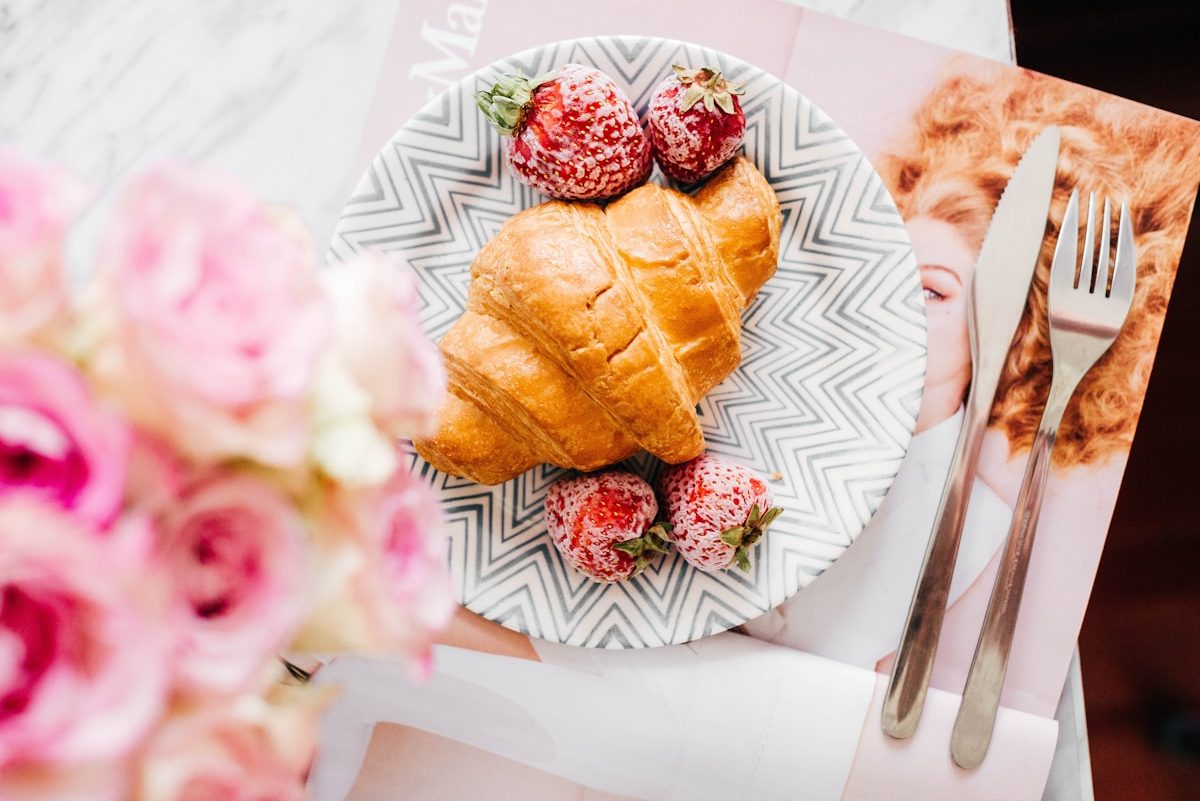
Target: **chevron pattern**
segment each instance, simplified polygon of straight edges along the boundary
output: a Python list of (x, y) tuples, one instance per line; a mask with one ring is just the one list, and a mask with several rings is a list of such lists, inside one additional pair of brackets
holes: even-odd
[[(414, 268), (422, 289), (422, 319), (430, 334), (438, 338), (464, 310), (471, 258), (510, 215), (544, 199), (509, 176), (499, 137), (476, 110), (472, 95), (502, 72), (537, 74), (567, 62), (590, 63), (617, 79), (640, 110), (673, 63), (715, 64), (734, 79), (747, 81), (745, 153), (764, 173), (781, 199), (784, 219), (779, 270), (745, 314), (742, 366), (702, 401), (699, 410), (710, 449), (780, 479), (773, 482), (774, 497), (785, 512), (755, 551), (751, 573), (701, 574), (673, 554), (624, 585), (597, 585), (564, 565), (543, 527), (543, 493), (563, 472), (543, 465), (501, 486), (485, 487), (439, 473), (409, 450), (412, 466), (439, 491), (450, 528), (449, 564), (461, 601), (469, 608), (510, 628), (553, 641), (590, 647), (625, 648), (681, 643), (728, 629), (763, 613), (801, 590), (835, 560), (866, 525), (893, 481), (910, 439), (924, 381), (925, 323), (919, 276), (902, 221), (875, 171), (847, 135), (817, 108), (777, 79), (734, 58), (694, 45), (660, 39), (608, 37), (569, 41), (528, 51), (492, 65), (432, 101), (383, 147), (346, 206), (329, 251), (333, 261), (367, 247), (402, 255)], [(645, 456), (630, 461), (632, 469), (653, 480), (662, 466)]]

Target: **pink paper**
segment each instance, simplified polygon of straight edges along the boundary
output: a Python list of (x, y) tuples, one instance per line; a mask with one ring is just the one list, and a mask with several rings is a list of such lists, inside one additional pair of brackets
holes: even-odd
[(783, 80), (805, 95), (835, 120), (870, 158), (874, 158), (911, 124), (913, 110), (935, 83), (951, 51), (925, 42), (813, 12), (805, 12), (794, 39)]
[(978, 768), (970, 771), (960, 769), (951, 762), (948, 745), (958, 707), (958, 697), (938, 690), (930, 690), (920, 726), (912, 738), (901, 741), (886, 736), (881, 730), (880, 719), (888, 678), (879, 674), (871, 709), (867, 716), (856, 759), (842, 797), (844, 801), (928, 801), (932, 799), (969, 799), (973, 801), (1009, 801), (1040, 798), (1048, 776), (1056, 741), (1057, 725), (1055, 721), (1001, 708), (988, 756)]

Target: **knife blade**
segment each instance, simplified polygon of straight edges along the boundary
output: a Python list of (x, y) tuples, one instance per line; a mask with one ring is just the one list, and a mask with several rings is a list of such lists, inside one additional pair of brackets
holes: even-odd
[(1042, 131), (1024, 153), (997, 204), (972, 274), (967, 320), (973, 374), (965, 403), (962, 425), (892, 671), (883, 708), (883, 731), (894, 738), (907, 738), (915, 732), (922, 712), (944, 617), (978, 455), (1002, 369), (1027, 300), (1032, 278), (1042, 246), (1053, 188), (1060, 143), (1060, 130), (1053, 125)]

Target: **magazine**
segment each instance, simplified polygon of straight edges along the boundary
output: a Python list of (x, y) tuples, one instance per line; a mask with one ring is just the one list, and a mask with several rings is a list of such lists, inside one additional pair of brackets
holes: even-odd
[[(909, 453), (884, 503), (854, 545), (823, 576), (786, 603), (727, 634), (684, 645), (638, 652), (596, 652), (537, 641), (464, 612), (450, 630), (430, 682), (415, 687), (389, 666), (348, 658), (326, 668), (354, 697), (329, 726), (370, 719), (380, 724), (355, 735), (367, 759), (350, 798), (688, 799), (805, 797), (814, 798), (1040, 798), (1054, 746), (1053, 722), (1135, 432), (1200, 176), (1200, 123), (1054, 78), (769, 0), (754, 0), (714, 25), (719, 4), (697, 0), (681, 15), (666, 3), (641, 12), (634, 30), (621, 11), (647, 5), (616, 1), (599, 10), (562, 3), (549, 10), (525, 0), (409, 3), (396, 21), (358, 160), (362, 169), (402, 123), (437, 93), (497, 59), (534, 44), (586, 35), (637, 33), (701, 42), (779, 75), (838, 123), (871, 160), (905, 220), (920, 270), (926, 307), (928, 358), (924, 395)], [(990, 759), (972, 774), (952, 768), (945, 750), (1051, 374), (1045, 293), (1053, 248), (1069, 194), (1094, 188), (1130, 205), (1138, 249), (1138, 286), (1127, 324), (1111, 350), (1085, 378), (1068, 409), (1059, 434)], [(1036, 134), (1051, 124), (1063, 129), (1059, 170), (1034, 291), (1003, 373), (985, 438), (922, 729), (911, 742), (889, 741), (878, 728), (881, 699), (958, 431), (971, 371), (966, 329), (966, 288), (993, 209), (1020, 156)], [(729, 671), (746, 671), (754, 678), (733, 685)], [(509, 21), (535, 18), (538, 22), (516, 28)]]

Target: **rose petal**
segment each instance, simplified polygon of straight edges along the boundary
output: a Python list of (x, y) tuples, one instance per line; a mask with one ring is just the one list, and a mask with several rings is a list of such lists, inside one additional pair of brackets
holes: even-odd
[(214, 475), (194, 483), (166, 513), (162, 521), (162, 545), (186, 609), (179, 673), (181, 683), (192, 693), (234, 693), (252, 686), (277, 652), (286, 644), (305, 611), (302, 602), (305, 572), (303, 523), (289, 501), (271, 486), (250, 476), (233, 473)]
[(130, 445), (130, 432), (119, 418), (96, 405), (77, 372), (55, 359), (38, 353), (0, 353), (0, 493), (32, 490), (90, 520), (103, 525), (111, 521), (121, 506)]

